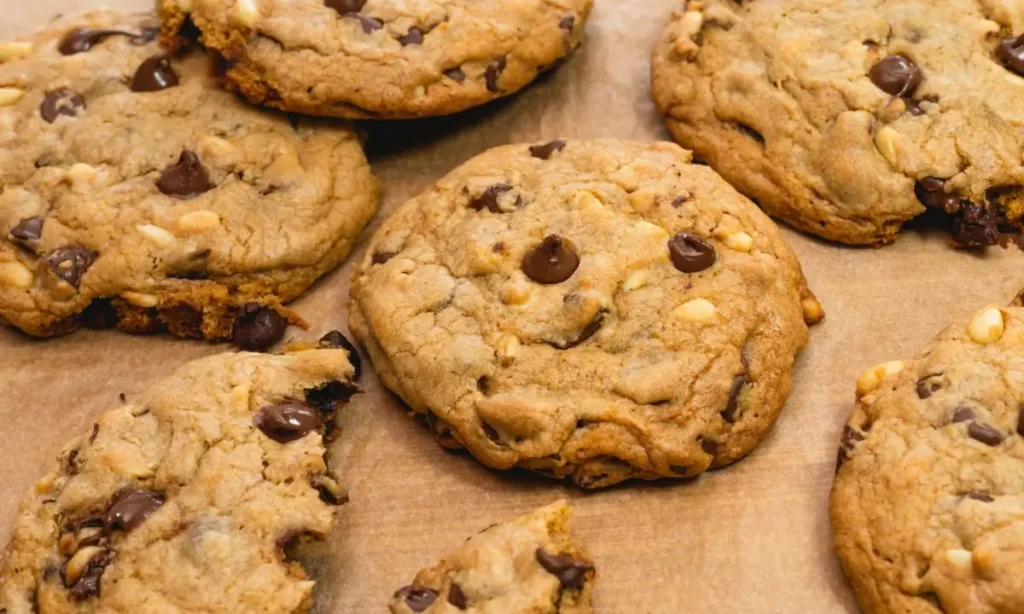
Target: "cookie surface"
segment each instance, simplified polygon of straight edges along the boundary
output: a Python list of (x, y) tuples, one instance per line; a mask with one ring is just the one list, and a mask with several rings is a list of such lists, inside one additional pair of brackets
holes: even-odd
[(1018, 128), (1024, 118), (1024, 37), (1024, 12), (1018, 4), (957, 0), (937, 4), (923, 0), (862, 3), (829, 1), (775, 0), (743, 3), (730, 0), (692, 1), (673, 15), (653, 54), (652, 73), (654, 98), (676, 140), (704, 158), (733, 185), (758, 202), (768, 213), (810, 233), (843, 243), (877, 245), (895, 240), (903, 223), (931, 208), (948, 213), (954, 240), (961, 246), (977, 247), (1019, 239), (1024, 211), (1024, 137)]
[(447, 114), (473, 107), (516, 92), (571, 53), (582, 41), (584, 23), (594, 0), (431, 0), (300, 0), (282, 3), (272, 0), (160, 0), (169, 42), (180, 41), (179, 32), (187, 20), (199, 30), (202, 43), (226, 59), (226, 80), (254, 102), (302, 113), (353, 118), (408, 118)]
[(287, 116), (254, 108), (216, 86), (204, 53), (192, 50), (166, 57), (156, 42), (158, 23), (154, 14), (127, 15), (104, 11), (54, 22), (30, 40), (2, 45), (7, 62), (0, 64), (0, 282), (0, 317), (34, 336), (64, 333), (82, 325), (113, 325), (133, 333), (169, 328), (174, 335), (234, 340), (249, 350), (264, 347), (298, 317), (282, 307), (342, 260), (377, 207), (376, 186), (356, 135), (346, 125), (302, 119), (294, 127)]
[(591, 612), (590, 597), (595, 573), (593, 564), (582, 545), (571, 533), (570, 522), (572, 510), (564, 501), (559, 501), (511, 521), (491, 526), (472, 537), (434, 566), (420, 572), (412, 583), (397, 591), (389, 604), (392, 614), (431, 613), (464, 611), (473, 614), (495, 613), (518, 614), (586, 614)]
[(1004, 614), (1024, 611), (1021, 573), (1024, 569), (1024, 515), (1021, 511), (1024, 458), (1024, 310), (1019, 299), (1010, 308), (985, 307), (969, 320), (952, 325), (912, 361), (888, 363), (865, 373), (858, 383), (858, 402), (843, 432), (838, 469), (831, 496), (831, 514), (836, 550), (854, 587), (858, 601), (865, 613), (950, 614), (985, 612)]
[(283, 553), (290, 543), (303, 536), (325, 537), (332, 525), (336, 506), (344, 501), (344, 493), (326, 463), (325, 434), (332, 432), (334, 413), (358, 388), (351, 383), (353, 372), (345, 349), (322, 349), (281, 355), (223, 354), (190, 363), (136, 398), (102, 414), (90, 432), (69, 443), (59, 457), (60, 467), (37, 483), (22, 502), (11, 543), (0, 566), (0, 609), (12, 614), (75, 612), (308, 612), (314, 582)]
[(605, 140), (513, 145), (492, 149), (445, 176), (433, 188), (403, 205), (378, 231), (353, 276), (350, 329), (364, 343), (383, 382), (428, 420), (443, 446), (466, 447), (484, 464), (501, 469), (521, 466), (592, 488), (631, 478), (684, 477), (732, 462), (752, 450), (775, 419), (789, 391), (789, 369), (808, 336), (806, 321), (822, 318), (820, 306), (808, 290), (797, 261), (771, 221), (707, 167), (691, 165), (689, 153), (670, 143), (645, 144)]

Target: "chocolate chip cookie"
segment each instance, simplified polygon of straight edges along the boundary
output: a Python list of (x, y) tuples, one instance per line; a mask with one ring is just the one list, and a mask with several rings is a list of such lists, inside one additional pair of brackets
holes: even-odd
[(326, 464), (325, 438), (333, 434), (336, 409), (359, 390), (351, 381), (354, 372), (344, 349), (319, 349), (280, 355), (243, 353), (219, 355), (191, 362), (135, 399), (103, 413), (92, 428), (63, 449), (57, 470), (43, 478), (24, 497), (0, 571), (0, 610), (12, 614), (72, 612), (308, 612), (314, 582), (288, 556), (288, 548), (307, 536), (321, 538), (331, 530), (336, 506), (346, 501), (345, 492)]
[(1024, 223), (1024, 136), (1019, 129), (1024, 117), (1024, 21), (1014, 4), (965, 0), (937, 3), (921, 0), (888, 0), (866, 3), (831, 0), (811, 3), (788, 0), (746, 3), (733, 0), (689, 0), (671, 19), (653, 54), (653, 96), (675, 138), (704, 158), (733, 185), (760, 204), (770, 214), (812, 234), (849, 244), (878, 245), (896, 240), (903, 224), (930, 208), (943, 213), (958, 245), (977, 248), (1019, 239)]
[(472, 537), (434, 566), (419, 572), (413, 583), (398, 590), (392, 598), (390, 609), (393, 614), (432, 613), (464, 611), (472, 613), (497, 612), (509, 614), (586, 614), (591, 612), (590, 594), (596, 570), (581, 543), (573, 537), (569, 526), (572, 510), (564, 501), (559, 501), (509, 522), (493, 525)]
[(857, 383), (857, 404), (842, 433), (838, 471), (832, 491), (831, 513), (836, 549), (865, 613), (1014, 613), (1024, 611), (1024, 596), (1020, 579), (1024, 564), (1024, 515), (1021, 510), (1024, 466), (1024, 311), (1019, 297), (1010, 307), (985, 306), (969, 320), (952, 325), (913, 360), (889, 363), (867, 370)]
[(377, 206), (376, 186), (355, 133), (344, 125), (259, 111), (220, 89), (210, 76), (207, 58), (195, 49), (168, 56), (157, 44), (158, 23), (154, 14), (127, 15), (104, 11), (54, 22), (29, 40), (0, 45), (0, 198), (0, 316), (29, 334), (48, 337), (83, 326), (115, 326), (130, 333), (168, 329), (175, 335), (233, 341), (247, 350), (265, 348), (280, 339), (288, 323), (302, 321), (281, 304), (295, 298), (344, 258)]
[(202, 43), (222, 56), (226, 81), (254, 102), (292, 111), (349, 118), (411, 118), (454, 113), (517, 92), (570, 54), (581, 43), (584, 28), (593, 0), (435, 0), (427, 3), (404, 0), (296, 0), (285, 3), (268, 0), (160, 0), (167, 42), (178, 45), (198, 28)]
[(691, 165), (690, 153), (671, 143), (646, 144), (611, 140), (556, 142), (503, 146), (476, 157), (403, 206), (378, 231), (353, 276), (350, 329), (363, 342), (382, 381), (424, 418), (443, 446), (468, 448), (484, 465), (504, 469), (519, 466), (590, 487), (606, 486), (630, 478), (690, 477), (737, 460), (752, 450), (775, 420), (789, 392), (789, 368), (809, 337), (807, 324), (823, 317), (820, 305), (809, 291), (794, 254), (767, 217), (706, 166)]

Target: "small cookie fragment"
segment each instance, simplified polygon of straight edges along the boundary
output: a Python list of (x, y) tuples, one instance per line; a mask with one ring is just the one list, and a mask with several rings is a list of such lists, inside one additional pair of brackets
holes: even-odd
[(1024, 612), (1024, 595), (1019, 584), (1024, 517), (1017, 510), (1024, 494), (1024, 462), (1019, 451), (1024, 444), (1024, 308), (1018, 303), (1005, 308), (985, 307), (969, 318), (951, 325), (913, 359), (890, 363), (868, 370), (857, 383), (857, 404), (842, 432), (830, 505), (835, 548), (854, 589), (860, 608), (867, 614), (890, 614), (912, 612)]
[(316, 349), (280, 355), (241, 353), (216, 355), (186, 364), (171, 376), (98, 417), (91, 429), (65, 446), (56, 471), (43, 478), (24, 496), (8, 549), (0, 559), (0, 610), (9, 614), (80, 612), (129, 613), (143, 611), (300, 613), (312, 609), (314, 581), (283, 550), (302, 536), (323, 539), (331, 530), (338, 505), (345, 501), (345, 491), (328, 465), (326, 445), (337, 412), (358, 388), (352, 382), (353, 369), (343, 349)]
[(591, 612), (590, 597), (596, 572), (593, 564), (581, 543), (572, 535), (570, 524), (572, 509), (562, 500), (508, 522), (493, 525), (470, 538), (466, 542), (435, 565), (418, 573), (412, 583), (396, 591), (389, 605), (392, 614), (425, 613), (463, 611), (470, 613), (500, 612), (510, 614), (587, 614)]

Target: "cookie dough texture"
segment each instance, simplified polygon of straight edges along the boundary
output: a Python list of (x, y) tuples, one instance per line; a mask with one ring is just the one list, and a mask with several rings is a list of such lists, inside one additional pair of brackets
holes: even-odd
[[(1024, 119), (1024, 42), (1014, 38), (1024, 33), (1024, 4), (986, 0), (856, 2), (789, 0), (742, 2), (727, 0), (690, 0), (672, 16), (653, 53), (653, 96), (675, 138), (704, 158), (731, 183), (770, 213), (807, 232), (848, 244), (879, 245), (895, 240), (903, 224), (933, 205), (953, 216), (953, 237), (959, 244), (974, 247), (1003, 242), (1020, 232), (1024, 207), (1021, 124)], [(887, 93), (870, 78), (871, 70), (891, 55), (908, 60), (918, 76), (898, 88), (890, 78)], [(931, 198), (920, 182), (929, 179), (943, 180)]]
[[(103, 11), (55, 21), (29, 40), (5, 44), (7, 62), (0, 63), (0, 92), (15, 92), (0, 103), (0, 315), (15, 326), (37, 337), (58, 334), (98, 321), (135, 333), (169, 328), (173, 334), (212, 339), (231, 339), (235, 320), (250, 306), (267, 308), (296, 323), (301, 320), (280, 305), (296, 297), (347, 255), (356, 236), (377, 209), (376, 187), (356, 134), (344, 125), (301, 119), (294, 126), (285, 115), (259, 111), (219, 88), (201, 51), (184, 51), (165, 59), (156, 41), (158, 23), (154, 14), (127, 15)], [(67, 49), (77, 29), (122, 31), (80, 43), (79, 49)]]
[(789, 392), (789, 370), (808, 337), (806, 322), (822, 318), (821, 308), (808, 289), (794, 254), (767, 217), (706, 166), (690, 165), (690, 153), (673, 144), (602, 140), (511, 145), (493, 149), (466, 163), (402, 206), (378, 231), (353, 275), (349, 328), (366, 347), (383, 382), (429, 422), (442, 445), (466, 448), (492, 468), (524, 467), (588, 487), (607, 486), (628, 478), (688, 477), (733, 462), (751, 451), (777, 416)]
[(443, 115), (473, 107), (516, 92), (565, 58), (581, 43), (585, 23), (593, 0), (344, 0), (161, 0), (165, 36), (173, 45), (182, 40), (179, 31), (188, 22), (201, 32), (200, 41), (224, 57), (227, 82), (254, 102), (305, 113), (352, 118), (404, 118)]
[(914, 359), (890, 364), (885, 378), (861, 377), (856, 407), (843, 431), (838, 470), (831, 496), (831, 514), (836, 550), (853, 585), (860, 607), (868, 614), (885, 613), (918, 614), (1012, 613), (1024, 611), (1024, 514), (1021, 510), (1024, 449), (1024, 312), (1019, 299), (1010, 308), (982, 308), (969, 320), (952, 325)]
[(594, 567), (582, 544), (571, 534), (570, 521), (572, 509), (561, 501), (536, 510), (509, 522), (493, 525), (469, 539), (437, 564), (417, 574), (413, 583), (396, 592), (390, 604), (392, 614), (467, 612), (471, 614), (499, 613), (514, 614), (589, 614), (591, 589), (595, 574)]
[[(283, 355), (223, 354), (189, 363), (138, 397), (102, 414), (91, 431), (70, 442), (59, 456), (59, 468), (39, 481), (23, 500), (0, 571), (0, 610), (11, 614), (81, 612), (306, 612), (311, 608), (313, 584), (298, 564), (287, 559), (282, 548), (299, 536), (323, 537), (330, 531), (335, 514), (337, 482), (326, 466), (324, 436), (338, 406), (356, 389), (348, 383), (353, 372), (344, 349), (306, 351)], [(322, 427), (282, 444), (256, 426), (262, 408), (304, 401), (321, 413)], [(118, 497), (133, 492), (133, 505)]]

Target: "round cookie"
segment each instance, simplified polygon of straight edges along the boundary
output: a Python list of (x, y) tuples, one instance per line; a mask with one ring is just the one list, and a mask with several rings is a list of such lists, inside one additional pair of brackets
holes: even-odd
[(198, 28), (202, 43), (223, 57), (226, 81), (254, 102), (292, 111), (349, 118), (410, 118), (451, 114), (516, 92), (556, 65), (581, 44), (584, 25), (594, 0), (432, 0), (300, 0), (277, 2), (270, 0), (161, 0), (165, 36), (174, 45)]
[(1019, 129), (1024, 118), (1024, 11), (1013, 2), (890, 0), (867, 3), (843, 2), (691, 0), (674, 13), (652, 56), (653, 97), (675, 139), (708, 161), (722, 176), (771, 214), (807, 232), (847, 244), (878, 245), (896, 240), (902, 224), (931, 208), (948, 215), (953, 237), (959, 246), (978, 247), (1019, 239), (1024, 213), (1024, 136)]
[(314, 582), (287, 555), (288, 548), (307, 536), (322, 538), (332, 529), (336, 506), (346, 501), (345, 492), (326, 464), (325, 438), (332, 434), (336, 409), (360, 389), (351, 381), (354, 372), (344, 349), (319, 349), (274, 356), (249, 353), (222, 354), (189, 363), (133, 400), (103, 413), (90, 431), (66, 445), (59, 458), (59, 468), (39, 481), (24, 497), (8, 548), (0, 562), (0, 611), (10, 614), (51, 614), (77, 612), (238, 612), (293, 613), (310, 611)]
[(674, 144), (597, 140), (504, 146), (485, 152), (444, 177), (433, 188), (403, 205), (378, 231), (353, 276), (350, 329), (363, 342), (382, 381), (428, 421), (442, 445), (468, 448), (482, 463), (495, 468), (523, 467), (590, 487), (606, 486), (629, 478), (692, 477), (712, 467), (731, 463), (751, 451), (774, 421), (789, 392), (789, 370), (809, 335), (806, 323), (823, 317), (791, 250), (768, 218), (707, 167), (690, 164), (690, 154)]
[(1024, 309), (1019, 298), (1012, 306), (1002, 309), (992, 306), (981, 309), (968, 321), (951, 326), (913, 360), (888, 363), (867, 371), (857, 383), (858, 402), (842, 434), (837, 475), (832, 489), (831, 514), (836, 549), (865, 614), (953, 614), (975, 612), (1006, 614), (1024, 611), (1024, 593), (1020, 580), (1024, 567), (1024, 497)]
[(0, 158), (0, 316), (32, 336), (63, 334), (82, 325), (115, 326), (130, 333), (167, 329), (177, 335), (217, 340), (232, 339), (247, 349), (261, 349), (280, 339), (288, 322), (302, 321), (280, 305), (297, 297), (348, 254), (355, 238), (376, 211), (378, 191), (356, 134), (344, 124), (293, 118), (253, 108), (217, 86), (204, 53), (189, 49), (168, 57), (157, 45), (157, 20), (153, 14), (128, 15), (104, 11), (56, 21), (27, 41), (0, 44)]

